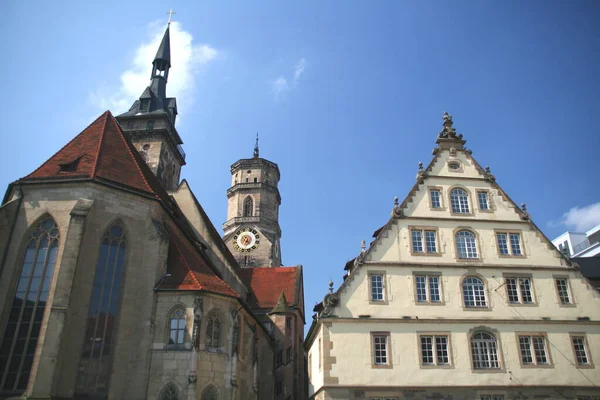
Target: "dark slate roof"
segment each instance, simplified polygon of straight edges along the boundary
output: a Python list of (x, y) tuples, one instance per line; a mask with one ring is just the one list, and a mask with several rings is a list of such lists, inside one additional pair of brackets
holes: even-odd
[(166, 30), (158, 50), (155, 57), (155, 60), (164, 60), (168, 62), (169, 63), (169, 67), (171, 66), (170, 61), (170, 26), (168, 26)]
[(586, 278), (591, 279), (600, 279), (600, 255), (595, 257), (577, 257), (571, 258), (571, 261), (576, 263), (580, 266), (580, 271)]

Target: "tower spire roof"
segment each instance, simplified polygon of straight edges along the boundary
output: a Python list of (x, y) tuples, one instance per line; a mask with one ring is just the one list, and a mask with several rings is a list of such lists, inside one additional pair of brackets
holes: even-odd
[(153, 64), (160, 60), (164, 60), (168, 63), (168, 67), (171, 67), (170, 58), (170, 21), (165, 32), (162, 40), (155, 57)]
[(256, 135), (256, 139), (254, 149), (253, 157), (255, 158), (259, 158), (259, 141), (258, 132)]

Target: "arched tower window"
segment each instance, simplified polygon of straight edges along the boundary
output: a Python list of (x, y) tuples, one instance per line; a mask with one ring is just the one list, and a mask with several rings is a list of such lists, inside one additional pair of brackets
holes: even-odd
[(217, 391), (213, 385), (209, 386), (203, 390), (201, 400), (218, 400), (218, 395)]
[(116, 222), (105, 232), (100, 247), (99, 257), (96, 265), (94, 282), (88, 314), (81, 362), (81, 366), (76, 389), (88, 393), (106, 393), (108, 380), (111, 365), (110, 360), (114, 344), (115, 325), (119, 309), (126, 248), (126, 238), (123, 228)]
[(178, 400), (179, 398), (179, 392), (176, 386), (172, 383), (168, 383), (163, 389), (159, 397), (159, 400)]
[(216, 348), (220, 347), (220, 338), (222, 329), (222, 322), (217, 312), (211, 312), (207, 320), (206, 340), (206, 344), (207, 348)]
[(0, 391), (13, 391), (26, 389), (48, 296), (50, 284), (52, 280), (59, 242), (59, 232), (55, 222), (51, 217), (45, 217), (37, 226), (29, 237), (24, 253), (22, 267), (12, 303), (4, 335), (0, 344)]
[(170, 313), (169, 318), (169, 345), (182, 346), (185, 341), (185, 331), (186, 325), (185, 312), (185, 308), (177, 307)]
[(249, 217), (253, 216), (254, 212), (253, 213), (254, 204), (253, 199), (249, 196), (244, 200), (243, 207), (243, 216), (245, 217)]

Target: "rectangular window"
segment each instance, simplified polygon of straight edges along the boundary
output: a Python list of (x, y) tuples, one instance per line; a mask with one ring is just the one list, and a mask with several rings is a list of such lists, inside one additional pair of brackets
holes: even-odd
[(533, 304), (533, 298), (531, 289), (532, 285), (531, 278), (527, 277), (518, 278), (516, 277), (506, 277), (506, 283), (509, 303), (516, 304)]
[(488, 193), (484, 191), (478, 191), (477, 193), (479, 205), (479, 209), (482, 210), (488, 211), (489, 210)]
[(429, 254), (437, 253), (437, 232), (434, 230), (429, 230), (411, 229), (412, 249), (412, 253), (421, 253), (425, 252)]
[(504, 400), (504, 396), (502, 395), (482, 395), (481, 397), (480, 395), (480, 400)]
[(498, 251), (500, 255), (513, 256), (522, 256), (520, 233), (496, 232)]
[(432, 208), (441, 208), (440, 194), (440, 190), (435, 189), (431, 189), (430, 191), (431, 207)]
[(572, 336), (571, 338), (576, 361), (579, 366), (587, 366), (591, 365), (588, 353), (587, 344), (584, 336)]
[(436, 275), (432, 276), (426, 275), (419, 275), (415, 277), (416, 292), (417, 298), (417, 302), (422, 303), (441, 303), (440, 277)]
[(373, 361), (375, 366), (382, 365), (389, 365), (388, 358), (388, 335), (384, 334), (374, 334), (373, 337)]
[(519, 336), (519, 344), (522, 364), (526, 365), (548, 365), (549, 363), (547, 355), (546, 341), (544, 336), (538, 335), (540, 336)]
[(572, 304), (571, 301), (569, 291), (568, 283), (567, 279), (563, 278), (557, 278), (559, 279), (555, 279), (556, 285), (557, 290), (559, 298), (561, 304)]
[(384, 295), (383, 280), (384, 276), (380, 274), (370, 274), (371, 284), (371, 301), (384, 301)]
[(152, 120), (147, 122), (147, 129), (148, 131), (152, 131), (154, 128), (155, 121)]
[(425, 335), (420, 337), (421, 347), (421, 360), (423, 365), (449, 365), (448, 335)]

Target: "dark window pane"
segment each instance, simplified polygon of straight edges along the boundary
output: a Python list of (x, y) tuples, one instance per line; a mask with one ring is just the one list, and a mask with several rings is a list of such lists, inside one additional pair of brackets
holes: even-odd
[[(19, 381), (19, 383), (17, 387), (17, 389), (23, 390), (26, 389), (27, 383), (28, 383), (29, 375), (28, 373), (24, 373), (20, 376)], [(26, 370), (29, 371), (30, 369), (30, 365)], [(23, 369), (25, 370), (25, 366)]]

